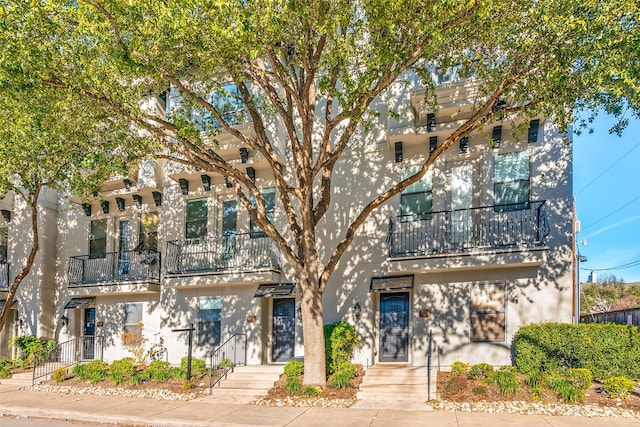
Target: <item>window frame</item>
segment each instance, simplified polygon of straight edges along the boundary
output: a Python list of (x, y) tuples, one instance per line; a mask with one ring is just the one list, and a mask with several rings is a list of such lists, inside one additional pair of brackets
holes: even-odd
[[(101, 258), (105, 258), (107, 253), (108, 222), (108, 218), (101, 219), (91, 220), (89, 226), (89, 258), (94, 259)], [(105, 224), (102, 231), (93, 228), (99, 224)], [(97, 230), (103, 232), (103, 235), (100, 237), (96, 237)]]
[[(222, 298), (218, 296), (203, 296), (198, 298), (198, 314), (197, 345), (201, 347), (206, 346), (210, 346), (215, 347), (221, 343), (222, 333), (221, 325), (222, 315)], [(205, 302), (214, 308), (203, 308)], [(213, 340), (207, 339), (212, 332)], [(207, 315), (206, 319), (203, 319), (203, 314), (206, 313)]]
[[(276, 187), (266, 187), (259, 190), (265, 202), (265, 213), (269, 222), (274, 223), (275, 216), (276, 194)], [(261, 237), (265, 237), (266, 233), (252, 220), (250, 218), (250, 223), (249, 227), (250, 231), (250, 236), (253, 238)], [(266, 197), (267, 193), (272, 195), (273, 199), (270, 203), (269, 202)], [(251, 202), (255, 208), (256, 205), (256, 200), (251, 196)], [(271, 207), (269, 210), (269, 204), (273, 205)]]
[[(469, 325), (470, 329), (469, 338), (471, 343), (506, 342), (507, 322), (506, 312), (508, 287), (506, 283), (477, 283), (471, 285), (469, 291)], [(500, 330), (497, 336), (493, 338), (487, 335), (491, 332), (486, 330), (480, 331), (486, 327), (487, 322), (491, 322), (493, 317), (493, 324)], [(498, 298), (490, 298), (487, 300), (474, 300), (475, 295), (482, 298), (482, 295), (486, 295), (497, 294)], [(482, 331), (482, 335), (477, 333)]]
[[(209, 205), (208, 198), (200, 198), (187, 200), (185, 206), (185, 239), (190, 240), (197, 240), (206, 237), (208, 233), (208, 227)], [(204, 215), (192, 218), (189, 215), (189, 205), (197, 202), (204, 203)], [(196, 228), (192, 226), (200, 224), (200, 227)], [(199, 232), (194, 234), (193, 230), (200, 230)]]
[[(497, 154), (494, 156), (493, 169), (493, 186), (494, 208), (494, 212), (508, 212), (528, 209), (530, 204), (531, 190), (531, 158), (529, 150), (523, 150)], [(497, 176), (500, 169), (504, 169), (504, 167), (499, 168), (499, 160), (508, 158), (506, 156), (522, 155), (526, 154), (527, 178), (510, 175), (501, 179)], [(505, 203), (505, 199), (515, 196), (519, 196), (514, 203)]]
[[(143, 250), (154, 251), (158, 252), (158, 245), (159, 223), (160, 219), (159, 212), (155, 211), (149, 211), (151, 212), (146, 212), (141, 215), (140, 216), (138, 231), (138, 240), (139, 244), (142, 243), (141, 248)], [(155, 216), (155, 226), (146, 231), (143, 231), (145, 224), (145, 218)]]
[[(433, 188), (432, 175), (431, 171), (427, 171), (420, 180), (404, 189), (400, 195), (400, 203), (399, 207), (400, 213), (400, 217), (406, 220), (425, 219), (429, 219), (433, 210)], [(423, 202), (426, 202), (427, 208), (419, 212), (406, 211), (411, 205), (409, 201), (417, 197), (424, 197)], [(420, 166), (408, 166), (402, 169), (401, 181), (415, 174)]]
[[(123, 329), (123, 334), (130, 334), (139, 340), (142, 338), (143, 332), (143, 328), (144, 306), (142, 302), (128, 302), (124, 304)], [(134, 322), (127, 318), (132, 314), (139, 314), (139, 319)], [(134, 312), (129, 309), (132, 308), (135, 307), (136, 309)]]

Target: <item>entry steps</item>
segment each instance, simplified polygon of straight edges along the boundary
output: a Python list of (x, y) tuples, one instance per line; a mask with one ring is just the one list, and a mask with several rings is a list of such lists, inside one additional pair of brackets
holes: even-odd
[[(367, 369), (357, 395), (357, 401), (352, 408), (381, 409), (426, 410), (432, 409), (428, 402), (428, 372), (426, 367), (416, 367), (405, 365), (395, 365), (378, 364)], [(431, 376), (431, 389), (430, 396), (431, 400), (436, 400), (437, 369), (432, 369)]]
[(212, 389), (212, 394), (199, 399), (203, 401), (210, 401), (218, 403), (248, 403), (252, 401), (257, 397), (266, 395), (269, 389), (271, 389), (283, 373), (284, 369), (284, 365), (252, 365), (248, 366), (238, 366), (234, 368), (233, 372), (229, 372), (226, 379), (224, 379)]
[[(8, 386), (15, 387), (15, 389), (27, 387), (31, 387), (33, 382), (33, 371), (24, 371), (26, 372), (14, 373), (9, 377), (0, 379), (0, 384)], [(45, 380), (44, 378), (39, 381)]]

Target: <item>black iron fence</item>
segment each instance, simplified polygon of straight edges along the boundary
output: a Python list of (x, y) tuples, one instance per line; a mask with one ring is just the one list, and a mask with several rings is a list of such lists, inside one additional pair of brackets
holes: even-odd
[(246, 365), (247, 338), (246, 334), (236, 333), (209, 354), (210, 360), (210, 380), (209, 385), (211, 394), (211, 389), (226, 377), (229, 372), (233, 372), (234, 366), (242, 366)]
[(179, 240), (167, 242), (167, 248), (165, 260), (167, 273), (176, 274), (211, 271), (240, 270), (249, 270), (261, 268), (280, 268), (280, 250), (272, 240), (262, 234), (252, 233), (245, 234), (229, 234), (221, 236), (212, 236), (196, 239)]
[(75, 338), (65, 342), (57, 344), (54, 348), (40, 353), (34, 357), (33, 366), (33, 384), (40, 378), (45, 378), (60, 368), (69, 368), (79, 363), (96, 359), (103, 360), (104, 337), (100, 336), (90, 336), (88, 335)]
[(388, 240), (390, 257), (422, 256), (461, 252), (482, 249), (495, 249), (509, 247), (532, 247), (542, 245), (550, 232), (545, 207), (545, 200), (508, 205), (498, 205), (466, 209), (425, 213), (426, 214), (391, 217)]
[(139, 251), (133, 250), (131, 251), (110, 252), (101, 257), (89, 255), (75, 256), (70, 257), (69, 272), (69, 286), (83, 286), (97, 284), (114, 284), (123, 282), (149, 280), (150, 281), (160, 281), (160, 266), (161, 256), (160, 252), (148, 250)]

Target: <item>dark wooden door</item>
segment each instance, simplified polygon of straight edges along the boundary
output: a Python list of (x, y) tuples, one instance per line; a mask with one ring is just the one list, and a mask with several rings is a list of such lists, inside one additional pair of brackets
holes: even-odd
[(294, 358), (295, 334), (295, 298), (286, 298), (284, 299), (273, 299), (273, 329), (272, 362), (287, 362)]
[(380, 362), (408, 362), (409, 313), (409, 294), (405, 292), (401, 293), (385, 294), (380, 294)]
[(82, 360), (93, 360), (95, 356), (95, 308), (87, 308), (84, 310), (83, 329), (83, 337)]

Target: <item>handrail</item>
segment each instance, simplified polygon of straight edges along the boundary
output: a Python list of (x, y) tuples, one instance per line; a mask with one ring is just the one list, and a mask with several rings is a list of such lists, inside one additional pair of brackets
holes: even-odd
[(61, 368), (68, 368), (77, 364), (83, 361), (98, 359), (102, 360), (103, 356), (104, 340), (104, 336), (96, 336), (88, 335), (74, 338), (70, 340), (57, 344), (55, 348), (50, 351), (35, 356), (33, 362), (32, 381), (32, 385), (35, 385), (36, 380), (49, 375)]
[(233, 371), (236, 366), (246, 365), (246, 349), (247, 335), (243, 333), (234, 333), (233, 335), (211, 352), (209, 354), (210, 360), (209, 381), (209, 394), (211, 394), (213, 387), (219, 384), (222, 380), (226, 378), (228, 373)]
[(428, 380), (427, 389), (427, 401), (431, 401), (431, 378), (432, 356), (432, 347), (433, 343), (432, 330), (429, 330), (428, 338), (427, 355), (427, 382)]
[(88, 255), (71, 256), (69, 262), (69, 286), (79, 286), (113, 284), (142, 280), (160, 280), (161, 253), (153, 250), (128, 250), (130, 251), (109, 252), (100, 257)]

